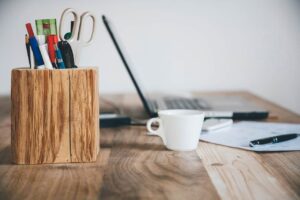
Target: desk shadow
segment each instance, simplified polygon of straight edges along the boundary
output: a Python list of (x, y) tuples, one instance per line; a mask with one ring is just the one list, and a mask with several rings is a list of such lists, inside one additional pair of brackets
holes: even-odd
[(100, 149), (103, 148), (112, 148), (112, 144), (110, 143), (100, 143)]
[(0, 153), (0, 165), (8, 165), (13, 164), (11, 160), (11, 146), (8, 146), (4, 148)]

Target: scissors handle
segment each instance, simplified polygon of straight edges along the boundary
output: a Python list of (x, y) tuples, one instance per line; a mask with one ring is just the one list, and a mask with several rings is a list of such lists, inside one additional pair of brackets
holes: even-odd
[[(85, 46), (90, 45), (94, 38), (94, 36), (96, 28), (96, 17), (91, 13), (87, 11), (88, 12), (85, 12), (81, 15), (80, 20), (79, 28), (78, 33), (78, 38), (77, 38), (81, 43), (81, 44)], [(84, 21), (86, 21), (89, 16), (92, 20), (92, 29), (90, 37), (88, 41), (81, 40), (81, 38), (84, 25), (83, 26)]]
[(74, 42), (72, 41), (77, 40), (78, 35), (78, 31), (79, 25), (78, 26), (79, 17), (75, 10), (71, 8), (68, 8), (64, 10), (61, 16), (59, 28), (59, 34), (60, 40), (65, 40), (64, 38), (64, 34), (62, 32), (63, 22), (65, 19), (67, 15), (72, 14), (74, 17), (74, 22), (75, 22), (72, 30), (72, 34), (71, 38), (68, 39), (69, 42)]

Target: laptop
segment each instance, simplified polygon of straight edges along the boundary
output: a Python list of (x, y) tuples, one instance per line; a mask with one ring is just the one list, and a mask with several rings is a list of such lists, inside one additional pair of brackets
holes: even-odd
[(132, 69), (129, 65), (123, 53), (110, 25), (110, 20), (109, 22), (103, 14), (102, 18), (103, 22), (114, 45), (129, 75), (132, 81), (143, 104), (145, 110), (150, 117), (156, 117), (159, 110), (172, 109), (196, 109), (205, 112), (205, 118), (231, 118), (237, 120), (255, 120), (264, 119), (268, 117), (268, 111), (264, 109), (260, 108), (252, 102), (240, 96), (213, 96), (189, 97), (178, 95), (165, 96), (161, 96), (153, 98), (149, 98), (149, 96), (141, 87), (141, 83), (137, 81), (137, 76), (134, 74)]

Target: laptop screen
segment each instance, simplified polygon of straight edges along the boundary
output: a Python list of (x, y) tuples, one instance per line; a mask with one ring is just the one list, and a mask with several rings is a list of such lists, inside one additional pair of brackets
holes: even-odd
[[(205, 113), (207, 118), (228, 118), (228, 117), (236, 119), (264, 119), (268, 117), (268, 112), (265, 110), (255, 108), (244, 110), (245, 106), (242, 108), (238, 108), (238, 111), (236, 105), (233, 105), (233, 101), (226, 96), (225, 100), (218, 103), (213, 103), (213, 101), (209, 99), (209, 107), (208, 110), (210, 111)], [(102, 19), (104, 24), (113, 42), (122, 61), (134, 85), (143, 104), (145, 109), (149, 115), (149, 116), (153, 117), (157, 116), (155, 109), (152, 102), (145, 94), (145, 90), (142, 90), (141, 85), (136, 81), (137, 76), (135, 76), (129, 66), (114, 35), (108, 21), (103, 14)], [(200, 99), (200, 101), (208, 102), (208, 101), (204, 99)], [(202, 110), (208, 108), (206, 107), (200, 106)], [(220, 97), (214, 97), (216, 98), (220, 100)], [(228, 105), (225, 108), (224, 105)]]
[(118, 43), (114, 33), (113, 32), (111, 28), (110, 23), (103, 14), (102, 16), (102, 19), (105, 26), (113, 42), (122, 61), (133, 83), (144, 106), (144, 107), (149, 115), (151, 116), (155, 116), (155, 114), (153, 111), (152, 105), (148, 103), (148, 99), (149, 99), (145, 93), (142, 92), (146, 90), (142, 90), (141, 85), (141, 84), (137, 82), (137, 77), (130, 68), (127, 61), (124, 56), (123, 52), (120, 47), (119, 43)]

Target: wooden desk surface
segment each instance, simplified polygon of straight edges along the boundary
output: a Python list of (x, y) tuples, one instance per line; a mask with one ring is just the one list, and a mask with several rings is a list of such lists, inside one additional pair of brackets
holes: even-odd
[[(11, 164), (10, 145), (10, 108), (9, 97), (0, 97), (0, 199), (131, 199), (282, 199), (300, 199), (300, 152), (268, 153), (257, 153), (201, 142), (200, 141), (197, 151), (191, 152), (177, 152), (166, 150), (159, 137), (146, 136), (146, 129), (141, 126), (135, 126), (112, 129), (101, 129), (101, 149), (96, 163), (74, 164), (26, 165), (17, 165)], [(273, 118), (268, 121), (300, 123), (300, 117), (293, 113), (274, 104), (261, 99), (247, 92), (231, 92), (229, 93), (211, 93), (203, 95), (241, 95), (269, 109)], [(121, 111), (136, 117), (144, 117), (141, 104), (136, 95), (117, 95), (104, 98), (102, 102), (102, 109), (106, 109), (114, 104), (121, 108)]]

